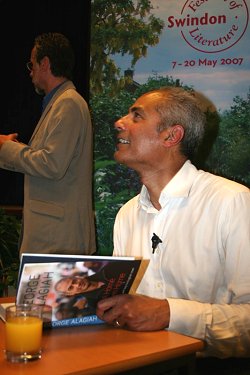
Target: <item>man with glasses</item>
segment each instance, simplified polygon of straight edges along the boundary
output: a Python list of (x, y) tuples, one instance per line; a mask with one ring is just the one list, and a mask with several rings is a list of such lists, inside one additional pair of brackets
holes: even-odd
[(31, 79), (37, 93), (44, 96), (41, 116), (28, 145), (18, 142), (18, 134), (0, 135), (0, 167), (25, 174), (24, 189), (23, 223), (20, 239), (20, 252), (79, 254), (91, 254), (95, 252), (95, 234), (92, 201), (92, 128), (89, 110), (86, 102), (77, 92), (72, 80), (73, 69), (75, 60), (73, 51), (69, 41), (65, 36), (59, 33), (46, 33), (36, 37), (30, 60), (27, 64)]

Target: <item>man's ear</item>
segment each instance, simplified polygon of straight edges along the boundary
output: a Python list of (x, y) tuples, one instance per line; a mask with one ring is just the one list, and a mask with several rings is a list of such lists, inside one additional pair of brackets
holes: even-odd
[(50, 61), (48, 57), (46, 56), (44, 57), (43, 57), (39, 64), (40, 64), (40, 67), (44, 70), (42, 71), (48, 70), (48, 67), (50, 70)]
[(177, 144), (180, 143), (184, 136), (184, 128), (180, 125), (175, 125), (163, 131), (165, 133), (164, 136), (164, 145), (165, 147), (169, 147)]

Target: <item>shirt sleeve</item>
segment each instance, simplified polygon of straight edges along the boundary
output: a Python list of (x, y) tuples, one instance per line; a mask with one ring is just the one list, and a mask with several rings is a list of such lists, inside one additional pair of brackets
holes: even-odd
[(225, 357), (246, 357), (250, 355), (250, 304), (227, 305), (200, 303), (200, 302), (169, 298), (168, 300), (170, 307), (170, 321), (169, 330), (181, 333), (204, 340), (206, 343), (204, 355), (208, 356)]
[(224, 210), (224, 221), (221, 226), (220, 231), (223, 239), (224, 255), (225, 262), (223, 271), (225, 284), (224, 290), (218, 300), (208, 303), (190, 300), (167, 298), (170, 306), (170, 322), (169, 329), (175, 331), (202, 339), (206, 342), (205, 355), (220, 357), (243, 357), (250, 356), (250, 195), (248, 190), (235, 195), (227, 204), (227, 209)]
[(49, 126), (47, 125), (47, 135), (42, 135), (43, 139), (39, 145), (26, 145), (18, 142), (8, 141), (2, 146), (0, 154), (0, 167), (6, 169), (34, 176), (40, 176), (52, 179), (59, 179), (63, 177), (73, 157), (82, 132), (84, 132), (84, 121), (81, 112), (76, 104), (71, 99), (61, 100), (59, 104), (53, 106), (53, 118), (51, 117)]

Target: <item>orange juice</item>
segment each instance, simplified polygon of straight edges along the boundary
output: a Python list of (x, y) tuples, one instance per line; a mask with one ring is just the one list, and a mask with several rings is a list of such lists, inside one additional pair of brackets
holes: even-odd
[(39, 351), (41, 346), (42, 328), (42, 319), (37, 317), (27, 316), (14, 316), (9, 318), (6, 322), (5, 336), (6, 342), (6, 350), (11, 352), (18, 353), (34, 353)]

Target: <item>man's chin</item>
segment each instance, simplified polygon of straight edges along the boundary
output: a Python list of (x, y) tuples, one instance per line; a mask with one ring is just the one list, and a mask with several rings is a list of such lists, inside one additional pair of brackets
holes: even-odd
[(38, 95), (43, 96), (45, 95), (45, 92), (41, 89), (35, 86), (35, 91)]
[(130, 167), (131, 163), (131, 159), (130, 158), (126, 158), (124, 154), (119, 152), (120, 151), (116, 151), (114, 154), (114, 158), (117, 163), (125, 165), (128, 167)]
[(116, 162), (120, 163), (125, 164), (124, 158), (123, 156), (119, 151), (118, 149), (114, 154), (114, 158)]

